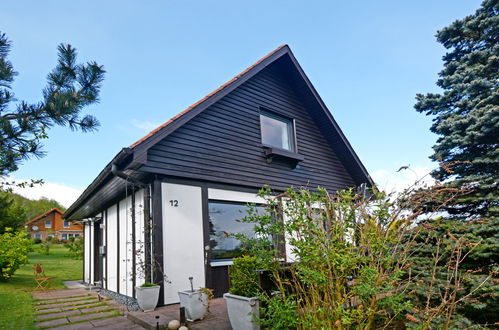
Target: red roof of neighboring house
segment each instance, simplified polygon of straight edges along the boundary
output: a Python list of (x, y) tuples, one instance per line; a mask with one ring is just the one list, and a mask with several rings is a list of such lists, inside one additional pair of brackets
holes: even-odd
[(216, 94), (222, 91), (226, 87), (230, 85), (235, 81), (243, 76), (249, 71), (260, 63), (262, 62), (287, 45), (283, 44), (265, 56), (233, 78), (222, 85), (218, 88), (195, 103), (190, 106), (186, 109), (173, 117), (169, 120), (150, 132), (148, 134), (131, 145), (130, 144), (130, 149), (135, 147), (155, 134), (160, 130), (186, 114), (200, 104)]
[(59, 208), (54, 208), (50, 210), (49, 210), (42, 214), (27, 222), (26, 223), (25, 225), (27, 225), (40, 219), (44, 217), (53, 212), (56, 212), (62, 215), (64, 212), (58, 209)]

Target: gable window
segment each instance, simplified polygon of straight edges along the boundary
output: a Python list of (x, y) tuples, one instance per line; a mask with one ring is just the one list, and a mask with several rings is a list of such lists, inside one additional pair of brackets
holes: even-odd
[(64, 221), (64, 228), (69, 228), (70, 226), (70, 222), (68, 221)]
[(45, 228), (52, 228), (52, 220), (45, 220)]
[(295, 151), (293, 120), (268, 111), (260, 111), (261, 136), (263, 145), (293, 152)]

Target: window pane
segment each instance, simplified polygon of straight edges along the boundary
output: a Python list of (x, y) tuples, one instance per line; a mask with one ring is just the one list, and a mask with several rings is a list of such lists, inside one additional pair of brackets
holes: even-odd
[(287, 150), (293, 150), (291, 141), (292, 123), (291, 121), (283, 118), (276, 118), (262, 113), (260, 116), (261, 122), (262, 142), (263, 144)]
[[(215, 202), (209, 201), (210, 237), (210, 246), (212, 253), (212, 260), (231, 259), (241, 255), (241, 245), (240, 241), (227, 235), (232, 234), (241, 233), (250, 236), (254, 235), (253, 231), (254, 223), (244, 223), (240, 220), (247, 215), (248, 205), (245, 203)], [(255, 207), (255, 211), (259, 214), (265, 214), (265, 207)]]

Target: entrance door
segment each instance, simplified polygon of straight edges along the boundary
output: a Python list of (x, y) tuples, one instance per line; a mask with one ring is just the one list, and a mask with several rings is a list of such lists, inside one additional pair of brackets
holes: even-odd
[(162, 183), (163, 248), (164, 264), (163, 271), (165, 276), (164, 289), (164, 304), (179, 303), (178, 291), (189, 290), (190, 286), (189, 277), (193, 277), (194, 288), (205, 287), (205, 281), (203, 239), (203, 227), (201, 187), (166, 183)]

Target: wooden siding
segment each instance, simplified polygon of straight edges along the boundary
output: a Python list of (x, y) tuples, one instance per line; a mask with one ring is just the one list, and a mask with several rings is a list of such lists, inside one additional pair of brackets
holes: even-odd
[[(165, 175), (258, 187), (269, 184), (276, 189), (284, 189), (290, 186), (306, 186), (313, 189), (320, 185), (332, 191), (355, 185), (355, 181), (335, 153), (299, 96), (283, 74), (279, 73), (279, 63), (274, 63), (168, 136), (148, 150), (147, 164), (140, 170)], [(295, 119), (296, 127), (297, 151), (306, 158), (295, 168), (285, 161), (274, 160), (270, 165), (266, 161), (261, 144), (259, 107)]]

